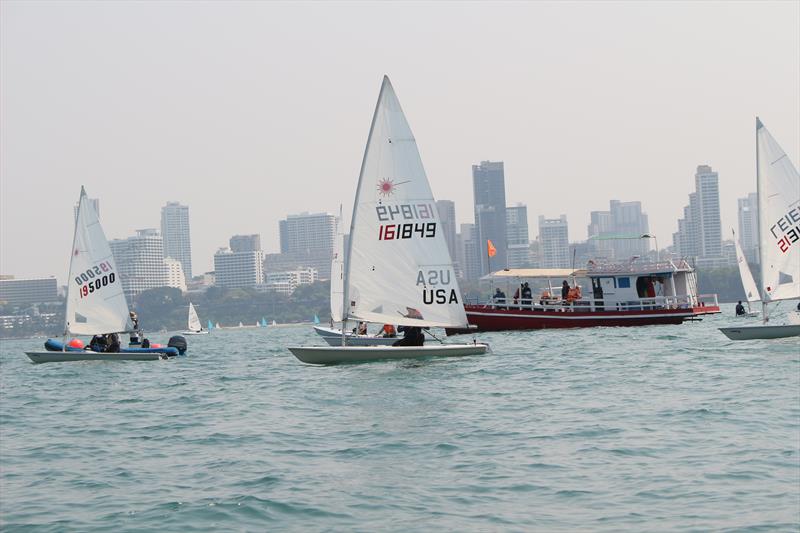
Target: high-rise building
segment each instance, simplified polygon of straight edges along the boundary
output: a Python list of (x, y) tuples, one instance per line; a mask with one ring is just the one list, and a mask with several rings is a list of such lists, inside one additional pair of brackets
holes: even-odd
[(215, 275), (215, 284), (220, 287), (235, 288), (256, 288), (264, 283), (264, 256), (263, 251), (234, 252), (227, 248), (222, 248), (214, 255)]
[(649, 233), (648, 216), (642, 212), (641, 203), (637, 201), (627, 202), (621, 202), (617, 200), (610, 200), (610, 211), (592, 211), (590, 217), (591, 222), (588, 228), (589, 244), (592, 254), (597, 257), (615, 258), (620, 260), (624, 260), (636, 256), (644, 256), (648, 253), (650, 246), (649, 239), (640, 237)]
[(516, 206), (510, 207), (506, 207), (507, 235), (507, 246), (508, 268), (530, 268), (532, 265), (527, 214), (527, 207), (519, 202)]
[(543, 216), (539, 216), (539, 235), (541, 262), (541, 268), (571, 268), (570, 251), (568, 237), (568, 224), (566, 215), (562, 215), (557, 219), (547, 219)]
[(22, 305), (49, 302), (53, 302), (58, 300), (58, 292), (57, 281), (55, 277), (45, 278), (36, 278), (18, 279), (11, 276), (3, 276), (0, 280), (0, 305)]
[(309, 268), (290, 271), (281, 271), (271, 272), (265, 275), (265, 282), (264, 289), (287, 295), (292, 294), (297, 287), (301, 285), (315, 283), (318, 279), (317, 269)]
[(459, 234), (460, 245), (457, 251), (458, 261), (462, 268), (464, 280), (477, 280), (481, 275), (475, 224), (460, 224), (461, 230)]
[(115, 239), (109, 242), (110, 247), (116, 263), (123, 289), (127, 298), (132, 299), (145, 290), (167, 286), (169, 280), (168, 271), (163, 252), (163, 240), (161, 234), (155, 229), (136, 230), (136, 235), (125, 239)]
[(161, 234), (163, 238), (164, 250), (164, 257), (170, 257), (177, 260), (181, 263), (186, 280), (192, 279), (191, 243), (190, 238), (189, 207), (176, 202), (169, 202), (161, 209)]
[(166, 286), (177, 288), (184, 292), (187, 290), (187, 285), (185, 276), (183, 272), (181, 263), (177, 260), (169, 257), (163, 259), (166, 269), (166, 278), (167, 276)]
[(438, 213), (442, 233), (443, 233), (447, 244), (449, 253), (452, 261), (456, 261), (456, 215), (454, 202), (449, 200), (440, 200), (435, 202)]
[[(87, 198), (89, 203), (94, 208), (99, 220), (100, 216), (99, 199)], [(76, 202), (73, 209), (74, 213), (74, 222), (77, 223), (77, 216), (78, 212), (79, 202)]]
[(298, 215), (288, 215), (286, 219), (279, 221), (280, 241), (280, 253), (286, 253), (316, 251), (324, 251), (331, 254), (336, 233), (336, 217), (328, 213), (302, 213)]
[(679, 230), (673, 237), (675, 252), (682, 257), (696, 257), (698, 264), (719, 265), (726, 263), (722, 252), (722, 239), (719, 196), (719, 184), (718, 173), (713, 171), (711, 167), (706, 165), (699, 165), (695, 177), (695, 191), (689, 195), (689, 205), (684, 208), (684, 218), (678, 222)]
[[(492, 271), (500, 270), (507, 267), (506, 202), (504, 180), (504, 162), (483, 161), (478, 165), (472, 165), (474, 204), (475, 230), (474, 237), (480, 276)], [(489, 239), (496, 249), (496, 255), (490, 259), (487, 253)]]
[(251, 235), (236, 235), (230, 238), (229, 243), (231, 251), (235, 253), (244, 252), (262, 251), (260, 234), (253, 234)]
[(740, 242), (744, 255), (749, 263), (758, 263), (758, 198), (757, 193), (750, 193), (747, 197), (738, 199), (738, 228), (737, 237)]

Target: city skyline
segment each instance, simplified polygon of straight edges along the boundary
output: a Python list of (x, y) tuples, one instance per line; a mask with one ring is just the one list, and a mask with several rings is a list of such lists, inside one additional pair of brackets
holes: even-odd
[[(310, 11), (288, 4), (101, 4), (3, 2), (0, 20), (2, 45), (0, 165), (0, 273), (26, 277), (56, 275), (62, 282), (68, 267), (64, 254), (72, 239), (71, 208), (83, 183), (91, 197), (102, 199), (104, 228), (109, 239), (124, 237), (143, 227), (157, 227), (160, 208), (170, 199), (191, 206), (193, 271), (211, 271), (214, 251), (233, 234), (261, 233), (265, 250), (278, 250), (277, 220), (291, 213), (344, 210), (347, 224), (376, 90), (384, 73), (392, 77), (414, 130), (435, 198), (456, 202), (457, 225), (473, 221), (470, 167), (483, 160), (505, 162), (506, 205), (526, 204), (530, 220), (567, 214), (571, 242), (585, 240), (589, 214), (615, 199), (640, 201), (662, 249), (675, 231), (698, 164), (718, 170), (723, 240), (737, 224), (737, 200), (755, 191), (754, 117), (759, 114), (796, 164), (800, 154), (800, 6), (796, 3), (728, 4), (476, 4), (388, 5), (318, 4)], [(361, 45), (364, 40), (409, 43), (402, 51)], [(317, 39), (332, 43), (326, 54), (303, 44)], [(449, 41), (440, 43), (440, 28), (447, 26)], [(388, 16), (397, 23), (390, 28), (380, 23)], [(23, 219), (30, 227), (24, 232), (15, 231)], [(134, 36), (150, 35), (145, 47)], [(403, 29), (414, 26), (413, 38)]]

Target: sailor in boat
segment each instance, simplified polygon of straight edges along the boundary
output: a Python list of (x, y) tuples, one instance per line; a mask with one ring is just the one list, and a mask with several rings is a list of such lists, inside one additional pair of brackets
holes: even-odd
[(395, 342), (392, 346), (423, 346), (425, 339), (421, 328), (417, 326), (400, 326), (398, 329), (404, 334), (403, 338)]
[(385, 338), (393, 338), (397, 336), (396, 328), (391, 324), (384, 324), (380, 335)]
[(138, 317), (135, 311), (130, 311), (129, 315), (133, 326), (133, 331), (130, 333), (129, 342), (130, 345), (136, 345), (140, 344), (141, 340), (141, 332), (139, 328), (139, 324)]
[(368, 333), (367, 323), (362, 321), (358, 323), (357, 329), (358, 330), (354, 329), (354, 333), (357, 333), (357, 335), (367, 335)]
[(107, 335), (94, 335), (90, 341), (88, 347), (91, 351), (100, 352), (106, 352), (108, 345)]
[(735, 310), (736, 316), (743, 316), (747, 313), (743, 305), (741, 299), (737, 304)]

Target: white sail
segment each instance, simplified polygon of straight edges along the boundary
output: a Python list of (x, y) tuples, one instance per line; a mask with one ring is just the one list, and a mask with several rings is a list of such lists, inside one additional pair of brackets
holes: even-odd
[(344, 293), (344, 268), (343, 243), (344, 239), (342, 218), (341, 213), (337, 221), (337, 229), (334, 241), (331, 269), (330, 304), (330, 309), (332, 320), (339, 323), (343, 319), (342, 312)]
[(740, 241), (736, 237), (734, 231), (734, 238), (738, 267), (742, 283), (746, 296), (747, 301), (751, 304), (760, 300), (760, 296), (751, 272), (741, 247)]
[(188, 331), (201, 331), (202, 329), (200, 321), (196, 311), (192, 303), (190, 301), (189, 305), (188, 324)]
[(345, 296), (348, 309), (344, 310), (345, 317), (372, 322), (419, 326), (464, 327), (467, 323), (460, 292), (434, 200), (415, 140), (390, 82), (384, 77), (363, 159), (351, 224), (350, 241), (346, 263)]
[(761, 293), (765, 301), (773, 301), (800, 298), (800, 176), (788, 157), (761, 122), (757, 118), (757, 153), (759, 240), (762, 278)]
[(82, 187), (79, 203), (72, 249), (66, 301), (66, 333), (90, 335), (101, 333), (123, 332), (133, 330), (121, 282), (112, 253), (99, 221), (98, 216), (88, 199), (85, 191)]

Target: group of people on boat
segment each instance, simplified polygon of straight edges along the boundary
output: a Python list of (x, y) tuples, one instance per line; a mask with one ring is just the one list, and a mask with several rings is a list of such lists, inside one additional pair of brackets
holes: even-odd
[[(119, 333), (109, 333), (107, 334), (97, 334), (93, 336), (89, 343), (85, 348), (100, 353), (117, 353), (122, 349)], [(130, 311), (129, 316), (133, 327), (130, 333), (129, 343), (132, 347), (138, 345), (144, 348), (150, 348), (150, 340), (142, 337), (142, 332), (139, 326), (138, 316), (134, 311)]]
[[(415, 326), (400, 326), (396, 328), (391, 324), (384, 324), (379, 332), (375, 335), (376, 337), (393, 338), (397, 337), (399, 331), (404, 336), (392, 344), (392, 346), (423, 346), (425, 339), (423, 328)], [(364, 336), (368, 334), (367, 323), (362, 321), (358, 323), (357, 327), (353, 329), (353, 333)]]
[[(516, 288), (511, 304), (515, 306), (522, 306), (520, 308), (531, 307), (532, 303), (532, 291), (527, 282), (524, 282)], [(564, 280), (561, 289), (561, 302), (565, 305), (571, 304), (581, 298), (581, 290), (579, 285), (571, 287), (566, 279)], [(508, 302), (505, 293), (501, 288), (497, 287), (493, 296), (493, 302), (497, 309), (507, 309)], [(546, 289), (540, 294), (539, 305), (543, 306), (554, 303), (559, 300), (553, 298), (548, 290)]]

